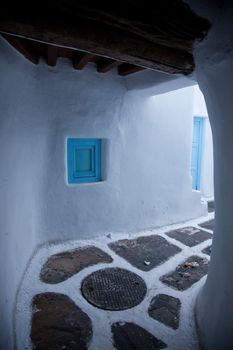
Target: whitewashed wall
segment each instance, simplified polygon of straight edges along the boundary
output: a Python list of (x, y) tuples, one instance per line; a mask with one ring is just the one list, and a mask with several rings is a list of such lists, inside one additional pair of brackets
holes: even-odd
[[(207, 212), (205, 207), (201, 202), (200, 193), (196, 193), (191, 190), (190, 162), (191, 118), (190, 102), (192, 98), (192, 88), (149, 98), (134, 92), (127, 92), (123, 79), (114, 72), (103, 75), (97, 73), (94, 66), (90, 65), (82, 71), (74, 71), (69, 62), (60, 60), (56, 68), (50, 68), (42, 61), (38, 66), (34, 66), (23, 58), (1, 39), (0, 44), (0, 137), (1, 185), (0, 213), (1, 236), (0, 240), (1, 328), (0, 348), (12, 349), (12, 328), (13, 310), (16, 292), (27, 263), (38, 245), (48, 241), (88, 238), (110, 232), (122, 231), (126, 232), (164, 225), (196, 217)], [(66, 159), (65, 146), (67, 137), (93, 137), (105, 139), (105, 181), (96, 184), (66, 185)]]
[(200, 180), (201, 188), (201, 192), (204, 197), (208, 199), (214, 197), (214, 185), (213, 181), (214, 177), (213, 172), (213, 149), (212, 132), (209, 120), (205, 102), (203, 95), (197, 84), (194, 88), (194, 93), (193, 115), (196, 116), (204, 117), (203, 140), (203, 146), (202, 151), (203, 149), (201, 168), (201, 182)]
[(232, 152), (233, 146), (233, 121), (232, 117), (233, 101), (233, 7), (233, 1), (227, 1), (220, 3), (216, 1), (208, 1), (188, 0), (196, 14), (209, 18), (212, 25), (207, 37), (195, 49), (194, 54), (196, 66), (196, 73), (201, 90), (204, 94), (213, 131), (215, 200), (215, 222), (211, 258), (207, 280), (198, 297), (196, 308), (196, 319), (201, 349), (210, 350), (233, 350), (233, 338), (232, 334), (233, 326), (233, 276), (232, 272), (233, 260), (232, 248), (233, 244), (233, 237), (232, 233), (233, 221), (232, 209), (233, 188), (232, 184), (233, 162)]

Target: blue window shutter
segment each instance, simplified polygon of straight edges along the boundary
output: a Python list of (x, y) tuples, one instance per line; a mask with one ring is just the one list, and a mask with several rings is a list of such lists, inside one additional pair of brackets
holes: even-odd
[(203, 150), (202, 151), (203, 143), (203, 118), (201, 117), (194, 117), (193, 124), (193, 132), (192, 151), (191, 166), (192, 184), (192, 188), (198, 190), (200, 190), (201, 170), (202, 154)]
[(68, 179), (68, 183), (77, 183), (94, 182), (101, 181), (101, 139), (82, 139), (68, 138), (67, 141), (67, 157)]

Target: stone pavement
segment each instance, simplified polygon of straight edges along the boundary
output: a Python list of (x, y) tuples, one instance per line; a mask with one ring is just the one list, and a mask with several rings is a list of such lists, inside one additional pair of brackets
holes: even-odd
[(204, 282), (210, 257), (214, 213), (209, 213), (207, 218), (202, 218), (183, 224), (132, 234), (120, 234), (108, 235), (92, 241), (75, 241), (46, 246), (40, 249), (32, 260), (24, 278), (18, 297), (16, 311), (16, 340), (18, 349), (55, 350), (75, 349), (104, 350), (148, 350), (153, 349), (198, 350), (198, 343), (195, 331), (193, 309), (197, 294)]

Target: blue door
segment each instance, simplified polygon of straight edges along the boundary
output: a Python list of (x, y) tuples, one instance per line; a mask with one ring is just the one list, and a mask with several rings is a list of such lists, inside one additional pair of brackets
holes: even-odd
[(194, 117), (193, 124), (193, 132), (192, 151), (191, 166), (192, 184), (192, 188), (196, 190), (200, 190), (201, 167), (202, 156), (203, 126), (203, 118), (201, 117)]

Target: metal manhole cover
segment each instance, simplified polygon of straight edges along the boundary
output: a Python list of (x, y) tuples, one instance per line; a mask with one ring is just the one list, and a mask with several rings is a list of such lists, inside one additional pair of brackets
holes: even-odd
[(88, 302), (99, 308), (107, 310), (122, 310), (131, 308), (137, 305), (144, 299), (147, 289), (146, 285), (143, 279), (139, 276), (134, 273), (124, 269), (118, 268), (107, 268), (94, 272), (85, 278), (82, 282), (81, 290), (84, 297)]

